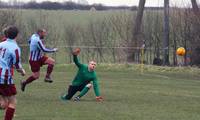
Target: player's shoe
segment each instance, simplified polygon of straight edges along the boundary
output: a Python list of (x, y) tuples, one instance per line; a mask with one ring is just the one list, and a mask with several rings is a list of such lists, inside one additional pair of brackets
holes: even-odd
[(54, 82), (53, 81), (50, 77), (45, 77), (44, 81), (50, 83)]
[(73, 99), (73, 100), (77, 102), (80, 101), (80, 96), (79, 98), (78, 96)]
[(25, 91), (25, 87), (26, 85), (22, 80), (20, 84), (21, 86), (21, 91), (25, 92), (23, 91)]
[(60, 99), (64, 101), (67, 101), (69, 99), (66, 99), (66, 95), (62, 95), (61, 97), (60, 95)]

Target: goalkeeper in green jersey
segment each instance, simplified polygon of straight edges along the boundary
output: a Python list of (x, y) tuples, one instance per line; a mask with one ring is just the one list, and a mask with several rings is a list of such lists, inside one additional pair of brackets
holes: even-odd
[[(97, 101), (102, 101), (103, 99), (100, 95), (98, 80), (96, 74), (95, 70), (96, 64), (96, 62), (94, 61), (90, 61), (88, 65), (80, 63), (77, 56), (80, 52), (80, 48), (77, 48), (72, 52), (73, 56), (73, 60), (77, 67), (78, 67), (78, 71), (74, 79), (73, 80), (71, 85), (69, 85), (68, 91), (69, 92), (62, 96), (61, 95), (61, 99), (64, 100), (69, 100), (75, 95), (77, 91), (80, 91), (80, 94), (74, 98), (74, 101), (80, 101), (80, 98), (86, 94), (89, 90), (93, 86)], [(91, 83), (92, 81), (93, 85)]]

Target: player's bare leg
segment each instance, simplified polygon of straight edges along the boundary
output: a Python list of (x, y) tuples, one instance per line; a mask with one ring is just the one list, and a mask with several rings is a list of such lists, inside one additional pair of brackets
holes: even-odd
[(8, 104), (8, 99), (3, 96), (0, 95), (0, 109), (4, 110), (5, 109), (7, 108)]

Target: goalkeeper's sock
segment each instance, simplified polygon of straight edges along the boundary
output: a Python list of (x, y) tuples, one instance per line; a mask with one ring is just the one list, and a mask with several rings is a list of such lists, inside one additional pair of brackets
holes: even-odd
[(89, 90), (91, 88), (85, 87), (84, 88), (78, 96), (80, 98), (86, 94)]

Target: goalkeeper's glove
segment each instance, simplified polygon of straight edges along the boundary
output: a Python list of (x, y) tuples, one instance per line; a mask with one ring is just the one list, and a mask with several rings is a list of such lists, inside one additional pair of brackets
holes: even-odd
[(96, 99), (97, 102), (99, 102), (103, 101), (103, 97), (101, 96), (97, 96)]
[(74, 55), (78, 55), (80, 53), (81, 49), (80, 48), (76, 48), (72, 53)]

